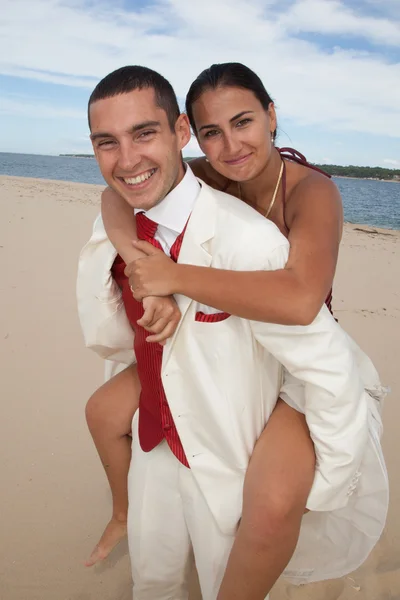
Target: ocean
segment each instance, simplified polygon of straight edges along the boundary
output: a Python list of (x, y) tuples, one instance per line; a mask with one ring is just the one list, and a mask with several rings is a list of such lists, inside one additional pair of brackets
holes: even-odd
[[(347, 222), (367, 225), (391, 229), (400, 229), (400, 183), (357, 179), (333, 178), (338, 186), (343, 199), (345, 219)], [(4, 153), (0, 153), (0, 175), (7, 175), (60, 180), (84, 183), (105, 184), (95, 159)]]

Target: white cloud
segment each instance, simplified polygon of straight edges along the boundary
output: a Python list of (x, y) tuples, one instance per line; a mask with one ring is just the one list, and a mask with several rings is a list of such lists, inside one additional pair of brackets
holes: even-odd
[(58, 118), (75, 119), (86, 119), (86, 115), (84, 110), (78, 110), (65, 107), (55, 106), (38, 101), (34, 101), (28, 102), (24, 100), (12, 97), (0, 97), (0, 114), (12, 116), (25, 116), (40, 119), (40, 118), (49, 119)]
[(400, 160), (396, 159), (389, 159), (387, 158), (383, 160), (383, 163), (389, 168), (400, 168)]
[(42, 82), (73, 87), (80, 87), (92, 89), (96, 84), (99, 78), (82, 77), (78, 77), (71, 75), (65, 75), (37, 70), (35, 70), (3, 64), (0, 68), (2, 75), (8, 75), (24, 79), (40, 81)]
[(378, 44), (400, 46), (400, 25), (389, 18), (375, 18), (363, 15), (351, 8), (346, 6), (337, 0), (297, 0), (292, 8), (282, 17), (281, 22), (290, 32), (309, 32), (321, 34), (335, 34), (347, 36), (358, 36)]
[[(333, 33), (337, 36), (360, 36), (372, 43), (386, 44), (392, 50), (400, 47), (399, 21), (394, 18), (370, 18), (351, 8), (352, 2), (345, 3), (334, 0), (297, 0), (290, 4), (276, 0), (203, 0), (195, 11), (192, 2), (187, 0), (156, 0), (150, 7), (130, 12), (101, 1), (88, 3), (83, 0), (3, 0), (0, 30), (0, 73), (66, 85), (91, 89), (103, 75), (124, 64), (143, 64), (158, 70), (171, 80), (179, 96), (183, 97), (195, 76), (211, 63), (238, 60), (256, 70), (277, 102), (278, 109), (285, 118), (297, 124), (322, 127), (336, 132), (353, 131), (400, 137), (400, 63), (389, 62), (382, 54), (382, 50), (363, 52), (339, 47), (323, 50), (316, 44), (295, 38), (297, 34), (306, 32)], [(388, 5), (395, 6), (398, 0), (390, 0)]]

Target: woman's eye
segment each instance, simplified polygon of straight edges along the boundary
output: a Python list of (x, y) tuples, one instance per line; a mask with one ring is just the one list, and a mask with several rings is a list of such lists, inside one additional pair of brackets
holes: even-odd
[(242, 126), (246, 125), (251, 122), (251, 119), (247, 118), (245, 119), (244, 119), (238, 122), (237, 125), (238, 127), (242, 127)]
[(206, 132), (204, 136), (205, 138), (212, 137), (218, 134), (218, 131), (216, 130), (210, 130)]

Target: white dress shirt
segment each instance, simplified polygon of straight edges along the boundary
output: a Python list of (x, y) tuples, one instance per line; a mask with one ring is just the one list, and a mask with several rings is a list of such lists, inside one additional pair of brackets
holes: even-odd
[(184, 177), (176, 187), (159, 203), (147, 211), (143, 211), (140, 209), (135, 209), (135, 214), (142, 212), (150, 219), (159, 225), (158, 226), (154, 239), (160, 243), (164, 252), (170, 256), (170, 250), (177, 238), (183, 230), (188, 220), (201, 189), (200, 185), (190, 167), (186, 164), (186, 171)]

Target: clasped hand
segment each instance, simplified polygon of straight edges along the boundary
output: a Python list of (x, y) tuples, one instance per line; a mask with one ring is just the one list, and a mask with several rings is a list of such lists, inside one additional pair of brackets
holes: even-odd
[(128, 264), (125, 269), (125, 274), (129, 279), (130, 288), (135, 299), (143, 302), (144, 313), (138, 324), (146, 329), (151, 335), (147, 337), (147, 341), (165, 344), (166, 340), (173, 335), (179, 322), (181, 314), (174, 297), (164, 297), (174, 294), (174, 280), (176, 264), (160, 250), (155, 248), (146, 241), (134, 242), (135, 247), (146, 255)]
[(134, 242), (135, 248), (147, 255), (128, 264), (125, 269), (125, 275), (129, 278), (129, 282), (133, 295), (136, 300), (140, 301), (149, 296), (169, 296), (176, 292), (174, 288), (175, 278), (175, 274), (177, 267), (176, 263), (163, 252), (145, 241)]

